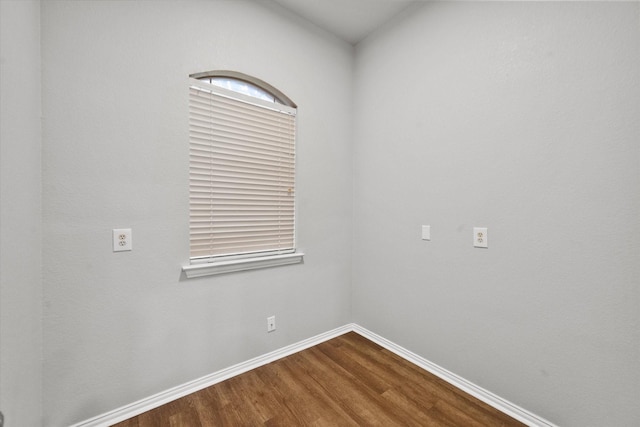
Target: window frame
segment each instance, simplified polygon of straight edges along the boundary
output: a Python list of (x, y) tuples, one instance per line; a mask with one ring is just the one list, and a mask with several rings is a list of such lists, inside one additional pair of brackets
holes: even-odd
[(189, 74), (190, 79), (198, 80), (208, 78), (215, 78), (217, 77), (233, 79), (246, 82), (258, 87), (263, 90), (273, 95), (282, 104), (292, 108), (297, 109), (297, 105), (287, 96), (281, 91), (272, 85), (258, 78), (240, 72), (229, 70), (214, 70), (216, 71), (211, 71)]
[[(233, 99), (240, 102), (250, 104), (288, 114), (297, 115), (297, 106), (293, 101), (276, 88), (261, 80), (238, 72), (223, 70), (191, 74), (189, 80), (189, 91), (192, 87), (201, 90), (209, 91), (216, 95)], [(187, 278), (197, 277), (292, 264), (303, 262), (303, 253), (297, 249), (297, 224), (296, 217), (297, 209), (294, 192), (293, 209), (293, 248), (286, 250), (280, 250), (276, 248), (272, 250), (264, 250), (248, 253), (222, 254), (199, 256), (195, 257), (190, 253), (189, 264), (184, 265), (182, 269)], [(207, 78), (215, 78), (220, 77), (249, 83), (268, 93), (274, 97), (274, 102), (267, 101), (221, 87), (201, 80)], [(296, 143), (295, 129), (297, 125), (294, 120), (294, 151)], [(293, 160), (295, 181), (295, 167), (295, 155)], [(191, 219), (189, 228), (191, 236), (192, 230)], [(189, 163), (191, 171), (192, 165), (191, 158)], [(191, 99), (189, 117), (191, 118)], [(190, 207), (193, 200), (190, 195)], [(192, 245), (190, 236), (190, 252)]]

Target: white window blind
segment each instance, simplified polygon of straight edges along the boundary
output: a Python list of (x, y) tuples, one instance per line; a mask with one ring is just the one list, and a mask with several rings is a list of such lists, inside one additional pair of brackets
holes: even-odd
[(264, 255), (289, 253), (295, 251), (295, 108), (257, 99), (194, 80), (190, 86), (189, 130), (190, 150), (190, 256), (192, 260), (205, 260), (216, 257), (247, 254)]

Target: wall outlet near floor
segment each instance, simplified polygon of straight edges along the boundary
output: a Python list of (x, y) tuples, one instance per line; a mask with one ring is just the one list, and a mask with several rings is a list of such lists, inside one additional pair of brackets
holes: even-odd
[(271, 316), (267, 318), (267, 332), (272, 332), (276, 330), (275, 317), (276, 316)]

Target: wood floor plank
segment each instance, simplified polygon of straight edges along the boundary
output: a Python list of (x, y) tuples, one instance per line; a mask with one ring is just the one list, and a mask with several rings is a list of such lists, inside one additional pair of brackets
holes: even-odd
[[(357, 425), (362, 425), (361, 412), (357, 401), (360, 397), (351, 392), (352, 384), (352, 379), (350, 379), (348, 373), (336, 373), (337, 367), (327, 365), (327, 361), (318, 358), (317, 350), (313, 349), (292, 356), (292, 362), (297, 364), (300, 368), (302, 374), (315, 384), (314, 388), (317, 392), (319, 396), (323, 396), (323, 402), (329, 401), (333, 403), (332, 409), (340, 414), (346, 420), (350, 423)], [(313, 404), (316, 402), (309, 402)]]
[(395, 378), (386, 377), (385, 373), (375, 362), (372, 357), (361, 356), (351, 351), (345, 351), (345, 347), (332, 345), (329, 341), (317, 346), (318, 350), (325, 354), (329, 358), (344, 369), (355, 376), (368, 387), (381, 394), (388, 390), (392, 382)]
[(456, 388), (439, 378), (354, 332), (338, 337), (217, 384), (115, 425), (114, 427), (141, 427), (286, 426), (364, 426), (469, 427), (492, 426), (516, 427), (522, 424)]
[(514, 421), (512, 418), (478, 400), (443, 380), (398, 356), (386, 349), (382, 349), (382, 352), (398, 362), (398, 370), (404, 370), (403, 375), (409, 376), (413, 375), (422, 378), (421, 384), (428, 389), (431, 394), (435, 395), (438, 401), (445, 401), (459, 410), (470, 413), (473, 418), (490, 425), (502, 425), (498, 423), (507, 423), (504, 425), (512, 425)]
[(225, 392), (228, 403), (222, 408), (228, 418), (235, 420), (232, 425), (263, 425), (268, 418), (263, 415), (257, 408), (255, 401), (256, 397), (255, 395), (256, 391), (250, 386), (248, 378), (256, 374), (251, 372), (246, 375), (240, 375), (231, 379), (226, 382)]
[(405, 393), (402, 392), (397, 389), (391, 389), (383, 392), (383, 397), (389, 401), (389, 405), (403, 411), (407, 427), (408, 426), (414, 426), (433, 427), (440, 426), (434, 418), (430, 414), (431, 408), (425, 409), (425, 407), (420, 405), (416, 405), (415, 400)]
[[(359, 345), (364, 338), (350, 340), (343, 337), (339, 337), (346, 345), (351, 346), (353, 351), (348, 352), (348, 357), (352, 359), (350, 366), (363, 368), (358, 371), (360, 375), (366, 376), (367, 372), (388, 384), (393, 384), (401, 388), (406, 396), (421, 396), (420, 402), (416, 402), (415, 410), (426, 410), (437, 402), (444, 402), (461, 412), (466, 411), (481, 423), (485, 420), (493, 420), (497, 414), (504, 415), (490, 408), (494, 413), (487, 413), (487, 406), (477, 406), (477, 400), (468, 400), (468, 395), (453, 387), (433, 375), (398, 357), (387, 357), (383, 359), (376, 353), (381, 351), (389, 355), (389, 351), (370, 342), (365, 346)], [(413, 378), (417, 376), (429, 381), (407, 381), (407, 378)], [(472, 422), (465, 424), (471, 426)]]
[(315, 370), (309, 371), (311, 375), (324, 384), (327, 390), (332, 396), (359, 425), (382, 425), (387, 426), (404, 425), (400, 414), (395, 410), (389, 410), (388, 403), (380, 394), (366, 386), (366, 383), (324, 355), (320, 350), (314, 347), (309, 349), (307, 361)]
[(191, 395), (190, 394), (194, 408), (197, 412), (201, 426), (214, 425), (224, 425), (220, 416), (221, 400), (215, 388), (207, 388)]
[(341, 423), (348, 425), (358, 425), (351, 420), (348, 414), (344, 409), (327, 391), (325, 386), (309, 373), (308, 369), (309, 365), (304, 355), (299, 354), (283, 361), (286, 366), (288, 366), (296, 381), (304, 386), (308, 393), (309, 400), (308, 405), (316, 408), (317, 420), (313, 423), (321, 424)]
[[(415, 374), (406, 368), (405, 364), (413, 365), (404, 360), (400, 363), (382, 354), (384, 349), (376, 344), (365, 339), (366, 345), (360, 345), (364, 342), (360, 339), (353, 341), (344, 337), (337, 337), (350, 347), (348, 351), (344, 351), (345, 355), (342, 360), (348, 365), (348, 369), (357, 372), (358, 376), (364, 378), (373, 377), (386, 386), (380, 387), (383, 392), (390, 387), (410, 387), (415, 395), (419, 395), (420, 399), (414, 402), (426, 408), (432, 407), (438, 399), (433, 395), (430, 388), (422, 386), (421, 381), (414, 381)], [(361, 337), (354, 333), (354, 337)]]
[(123, 427), (139, 427), (138, 421), (138, 417), (134, 417), (134, 418), (129, 419), (122, 422), (118, 424), (118, 426)]
[(316, 403), (320, 403), (311, 385), (304, 381), (304, 378), (298, 379), (300, 377), (292, 363), (290, 358), (286, 358), (273, 364), (267, 365), (264, 370), (260, 369), (258, 374), (262, 377), (265, 384), (269, 385), (275, 397), (283, 409), (285, 414), (275, 418), (274, 423), (280, 418), (290, 418), (299, 420), (305, 423), (310, 423), (314, 422), (320, 418), (322, 414), (318, 410)]

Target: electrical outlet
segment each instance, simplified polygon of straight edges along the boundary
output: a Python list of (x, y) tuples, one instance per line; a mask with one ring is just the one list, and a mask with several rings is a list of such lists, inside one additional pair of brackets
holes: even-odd
[(132, 251), (132, 229), (113, 229), (113, 252), (126, 251)]
[(267, 318), (267, 332), (272, 332), (276, 330), (275, 317), (276, 316), (271, 316)]
[(474, 235), (473, 246), (479, 248), (488, 248), (488, 228), (475, 227), (473, 230)]

